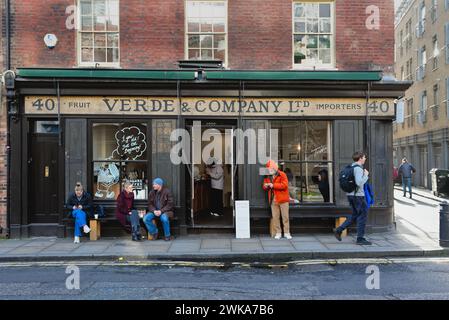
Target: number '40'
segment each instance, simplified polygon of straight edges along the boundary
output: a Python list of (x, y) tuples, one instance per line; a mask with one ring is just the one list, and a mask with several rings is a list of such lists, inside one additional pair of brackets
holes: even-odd
[(36, 99), (38, 100), (34, 101), (32, 105), (39, 111), (42, 111), (43, 107), (44, 108), (49, 111), (50, 111), (54, 110), (55, 106), (55, 103), (53, 99), (46, 99), (43, 103), (43, 99)]

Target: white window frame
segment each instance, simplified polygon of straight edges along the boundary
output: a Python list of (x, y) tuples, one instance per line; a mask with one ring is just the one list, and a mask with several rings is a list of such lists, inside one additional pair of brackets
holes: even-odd
[[(120, 28), (120, 0), (117, 0), (119, 4), (119, 8), (118, 17), (119, 17), (118, 24), (118, 30), (112, 32), (104, 31), (97, 31), (104, 33), (118, 33), (118, 62), (100, 62), (96, 61), (90, 62), (82, 62), (82, 51), (81, 34), (84, 32), (80, 29), (82, 28), (81, 21), (81, 3), (80, 5), (81, 0), (77, 0), (76, 3), (77, 12), (76, 16), (77, 22), (76, 42), (77, 60), (77, 65), (80, 67), (92, 67), (97, 68), (95, 67), (106, 68), (120, 68), (121, 53)], [(96, 31), (91, 31), (94, 33)]]
[[(185, 29), (184, 36), (184, 54), (185, 60), (189, 60), (189, 52), (188, 37), (190, 33), (188, 31), (188, 26), (187, 5), (188, 2), (220, 2), (224, 3), (225, 7), (226, 14), (225, 21), (225, 32), (223, 33), (225, 36), (225, 61), (222, 61), (224, 69), (226, 69), (228, 65), (229, 56), (228, 43), (228, 29), (229, 19), (228, 0), (184, 0), (184, 26), (185, 24), (184, 31)], [(220, 34), (222, 33), (217, 33), (211, 32), (210, 35)], [(200, 32), (197, 34), (201, 34)]]
[[(306, 70), (314, 70), (318, 69), (329, 70), (336, 70), (336, 34), (336, 11), (335, 0), (331, 0), (327, 1), (324, 0), (320, 1), (306, 0), (302, 1), (300, 0), (296, 0), (292, 2), (292, 55), (292, 63), (293, 69)], [(321, 64), (310, 66), (299, 64), (295, 64), (294, 55), (295, 54), (294, 39), (296, 33), (294, 32), (295, 20), (295, 3), (302, 3), (325, 4), (330, 4), (331, 20), (331, 46), (330, 50), (331, 56), (331, 64)]]

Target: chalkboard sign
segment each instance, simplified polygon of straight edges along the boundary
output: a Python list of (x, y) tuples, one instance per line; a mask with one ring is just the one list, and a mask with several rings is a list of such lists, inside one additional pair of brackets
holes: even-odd
[(126, 127), (116, 132), (115, 136), (117, 143), (117, 148), (113, 151), (112, 156), (114, 158), (119, 158), (125, 160), (135, 160), (140, 158), (145, 152), (147, 147), (145, 134), (136, 126)]

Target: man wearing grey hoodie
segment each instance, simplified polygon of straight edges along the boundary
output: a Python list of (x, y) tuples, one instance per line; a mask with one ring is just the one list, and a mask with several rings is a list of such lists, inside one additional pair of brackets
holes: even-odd
[(347, 193), (348, 200), (353, 212), (350, 218), (347, 219), (342, 225), (335, 229), (335, 237), (341, 242), (341, 233), (355, 221), (357, 222), (357, 244), (362, 245), (369, 245), (373, 244), (364, 238), (366, 222), (367, 220), (368, 208), (364, 192), (364, 184), (368, 181), (369, 175), (368, 170), (362, 168), (366, 160), (366, 154), (363, 152), (355, 152), (352, 157), (354, 162), (352, 165), (354, 168), (354, 175), (356, 187), (355, 191)]

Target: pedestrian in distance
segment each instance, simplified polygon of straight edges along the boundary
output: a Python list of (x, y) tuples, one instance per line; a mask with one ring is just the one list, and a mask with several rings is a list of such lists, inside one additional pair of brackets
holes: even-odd
[(403, 193), (403, 197), (406, 197), (406, 188), (407, 186), (409, 191), (410, 197), (411, 200), (412, 198), (412, 187), (411, 183), (412, 179), (412, 174), (416, 172), (416, 169), (409, 163), (405, 157), (402, 159), (402, 163), (400, 166), (398, 170), (398, 174), (401, 175), (402, 179)]

